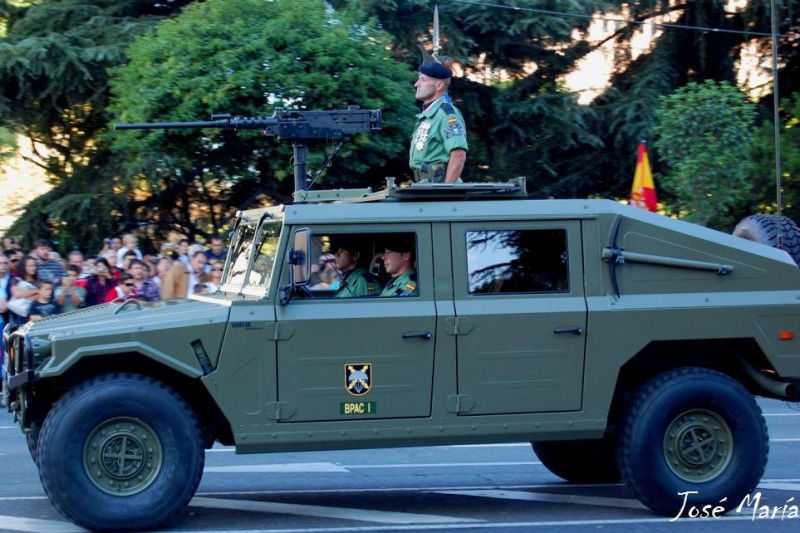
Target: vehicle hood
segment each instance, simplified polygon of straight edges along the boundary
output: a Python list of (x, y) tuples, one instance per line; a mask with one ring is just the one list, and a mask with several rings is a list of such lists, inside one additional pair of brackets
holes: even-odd
[(143, 355), (168, 365), (190, 375), (200, 375), (202, 371), (198, 363), (195, 347), (200, 346), (209, 359), (215, 364), (222, 344), (230, 310), (231, 299), (220, 297), (215, 298), (170, 300), (138, 306), (134, 303), (101, 305), (53, 317), (24, 326), (19, 333), (27, 335), (36, 361), (45, 364), (40, 370), (42, 376), (63, 373), (77, 361), (87, 357)]

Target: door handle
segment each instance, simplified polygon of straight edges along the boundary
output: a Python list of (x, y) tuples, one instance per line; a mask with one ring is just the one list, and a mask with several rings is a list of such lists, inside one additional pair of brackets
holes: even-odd
[(583, 333), (583, 329), (580, 327), (574, 327), (567, 326), (563, 327), (557, 327), (552, 331), (556, 334), (567, 334), (580, 335)]
[(419, 338), (423, 339), (428, 340), (432, 338), (432, 333), (429, 331), (422, 332), (407, 332), (402, 334), (402, 338), (406, 339), (415, 338)]

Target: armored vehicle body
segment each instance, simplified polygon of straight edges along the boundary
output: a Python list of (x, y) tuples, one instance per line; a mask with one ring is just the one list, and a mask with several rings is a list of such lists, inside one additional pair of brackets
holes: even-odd
[[(573, 483), (626, 481), (640, 500), (657, 512), (675, 516), (688, 490), (690, 506), (737, 502), (757, 486), (767, 461), (768, 435), (755, 395), (795, 400), (800, 372), (800, 270), (784, 251), (606, 200), (527, 200), (522, 182), (505, 184), (415, 185), (357, 199), (350, 192), (302, 193), (294, 204), (241, 212), (233, 232), (222, 284), (218, 293), (150, 304), (128, 302), (88, 308), (5, 331), (5, 402), (26, 434), (46, 492), (60, 513), (89, 529), (138, 530), (157, 527), (180, 512), (192, 498), (203, 472), (204, 450), (219, 442), (244, 453), (529, 441), (545, 466)], [(381, 256), (399, 239), (410, 245), (414, 290), (341, 298), (335, 261), (342, 238), (357, 239), (363, 268), (381, 288), (393, 281)]]

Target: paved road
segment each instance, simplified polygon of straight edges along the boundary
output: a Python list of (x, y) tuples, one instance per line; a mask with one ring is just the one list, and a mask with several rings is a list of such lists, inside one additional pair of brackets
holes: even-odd
[[(551, 474), (537, 461), (528, 444), (460, 446), (236, 456), (230, 448), (219, 447), (208, 451), (204, 479), (188, 510), (171, 525), (170, 531), (224, 531), (274, 533), (471, 531), (486, 532), (556, 531), (570, 533), (590, 530), (668, 532), (723, 531), (727, 532), (798, 531), (800, 518), (791, 516), (792, 506), (800, 503), (800, 407), (775, 401), (761, 401), (770, 428), (770, 460), (759, 490), (762, 504), (779, 508), (774, 518), (758, 517), (765, 509), (749, 507), (720, 519), (682, 519), (675, 522), (644, 509), (623, 485), (569, 486)], [(7, 412), (0, 412), (0, 531), (50, 533), (83, 531), (61, 518), (45, 497), (24, 439)]]

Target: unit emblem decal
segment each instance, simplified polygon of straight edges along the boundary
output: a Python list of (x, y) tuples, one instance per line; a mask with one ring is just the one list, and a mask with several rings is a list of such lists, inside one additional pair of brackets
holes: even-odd
[(368, 363), (345, 364), (345, 386), (348, 392), (353, 395), (358, 396), (364, 395), (371, 390), (372, 382), (372, 365)]

